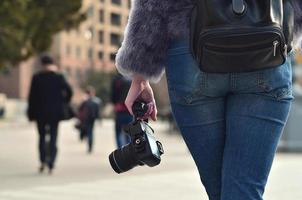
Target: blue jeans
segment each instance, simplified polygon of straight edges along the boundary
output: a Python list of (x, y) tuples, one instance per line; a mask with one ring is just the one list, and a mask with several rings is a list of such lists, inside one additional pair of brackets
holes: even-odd
[(118, 148), (121, 148), (129, 143), (130, 143), (130, 136), (129, 136), (123, 131), (123, 127), (127, 125), (133, 121), (133, 117), (130, 113), (126, 112), (116, 112), (115, 125), (116, 140), (116, 144)]
[(173, 113), (185, 141), (196, 163), (202, 181), (210, 200), (262, 200), (265, 187), (275, 154), (278, 142), (289, 113), (292, 99), (292, 76), (291, 65), (289, 61), (278, 67), (255, 72), (245, 73), (211, 74), (201, 72), (190, 52), (188, 42), (184, 41), (176, 41), (171, 44), (168, 53), (166, 72), (170, 99)]
[(96, 121), (92, 120), (94, 121), (87, 122), (86, 127), (85, 129), (87, 138), (88, 146), (88, 152), (92, 152), (93, 148), (93, 142), (94, 138), (93, 136), (94, 122)]

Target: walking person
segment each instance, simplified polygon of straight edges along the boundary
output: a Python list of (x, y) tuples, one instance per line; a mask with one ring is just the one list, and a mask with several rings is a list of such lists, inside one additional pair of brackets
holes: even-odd
[(36, 121), (39, 135), (39, 152), (41, 165), (39, 171), (42, 173), (45, 169), (47, 166), (51, 174), (54, 166), (58, 150), (57, 145), (58, 128), (60, 120), (64, 119), (64, 106), (70, 102), (72, 95), (72, 91), (69, 85), (65, 79), (63, 75), (58, 72), (58, 67), (54, 63), (53, 59), (48, 56), (42, 56), (41, 60), (42, 70), (33, 76), (29, 94), (28, 103), (28, 117), (30, 121)]
[(111, 85), (111, 101), (114, 105), (115, 119), (115, 132), (116, 144), (118, 148), (120, 148), (130, 142), (130, 139), (128, 135), (123, 131), (123, 127), (133, 121), (133, 117), (132, 116), (129, 112), (124, 102), (127, 96), (131, 83), (130, 79), (126, 79), (126, 78), (119, 74), (117, 74), (113, 77)]
[(193, 157), (203, 184), (210, 200), (262, 200), (265, 188), (280, 136), (287, 119), (292, 99), (292, 71), (290, 61), (286, 55), (291, 53), (292, 40), (297, 40), (300, 35), (302, 26), (302, 2), (298, 0), (280, 1), (261, 0), (257, 1), (241, 0), (197, 0), (140, 0), (134, 2), (122, 46), (118, 51), (116, 63), (120, 73), (133, 79), (126, 101), (126, 105), (130, 112), (134, 101), (140, 99), (155, 105), (151, 117), (155, 121), (157, 112), (153, 92), (149, 82), (159, 80), (165, 68), (168, 83), (168, 87), (173, 113), (185, 141)]
[(97, 97), (96, 96), (96, 92), (94, 87), (90, 86), (88, 86), (85, 92), (87, 96), (86, 100), (84, 100), (80, 106), (79, 111), (77, 117), (79, 119), (79, 123), (77, 126), (79, 127), (80, 133), (80, 140), (87, 139), (88, 147), (88, 153), (92, 153), (93, 149), (93, 142), (94, 136), (93, 132), (95, 120), (99, 118), (100, 116), (99, 111), (100, 113), (101, 104), (102, 100)]

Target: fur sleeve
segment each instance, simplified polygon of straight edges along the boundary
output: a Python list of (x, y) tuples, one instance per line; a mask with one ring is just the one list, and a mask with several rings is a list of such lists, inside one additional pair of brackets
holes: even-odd
[(132, 77), (133, 74), (137, 73), (149, 80), (155, 82), (159, 80), (164, 70), (164, 65), (168, 43), (168, 35), (167, 33), (168, 19), (166, 7), (166, 0), (132, 0), (132, 9), (130, 13), (128, 24), (126, 28), (121, 48), (118, 51), (116, 58), (116, 65), (119, 72), (125, 76)]
[(295, 32), (295, 39), (297, 42), (300, 37), (301, 39), (302, 33), (302, 0), (291, 0), (293, 8), (294, 8), (295, 18), (295, 26), (294, 24)]

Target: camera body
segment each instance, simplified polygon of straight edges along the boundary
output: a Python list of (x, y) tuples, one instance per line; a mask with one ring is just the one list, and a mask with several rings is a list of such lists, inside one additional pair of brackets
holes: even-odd
[[(154, 132), (153, 130), (146, 121), (137, 119), (140, 117), (136, 115), (139, 112), (135, 109), (139, 108), (146, 109), (145, 106), (148, 104), (140, 103), (136, 103), (133, 107), (137, 108), (132, 110), (135, 113), (135, 121), (124, 127), (124, 131), (131, 137), (131, 142), (120, 149), (116, 150), (109, 155), (109, 160), (111, 165), (113, 169), (116, 173), (120, 173), (125, 172), (137, 166), (141, 166), (146, 165), (150, 167), (153, 167), (161, 163), (161, 156), (164, 152), (162, 145), (154, 136)], [(140, 116), (145, 113), (141, 110)]]
[(153, 129), (144, 121), (136, 121), (126, 127), (125, 128), (125, 132), (129, 134), (131, 138), (132, 143), (130, 143), (137, 157), (141, 164), (145, 164), (151, 167), (155, 166), (159, 164), (161, 160), (160, 156), (163, 154), (163, 148), (161, 143), (155, 139)]

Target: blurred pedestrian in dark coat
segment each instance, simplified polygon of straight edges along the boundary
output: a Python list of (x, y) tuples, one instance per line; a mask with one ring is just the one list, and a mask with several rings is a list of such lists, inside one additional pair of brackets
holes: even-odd
[(54, 63), (53, 59), (48, 56), (43, 56), (41, 59), (41, 63), (43, 70), (37, 73), (33, 76), (29, 94), (28, 105), (28, 117), (30, 121), (36, 121), (38, 129), (39, 135), (39, 149), (41, 166), (40, 171), (42, 173), (46, 165), (48, 166), (50, 174), (53, 168), (57, 153), (57, 147), (56, 143), (57, 139), (59, 121), (66, 118), (66, 105), (68, 105), (70, 101), (72, 96), (72, 92), (71, 88), (67, 82), (62, 74), (58, 73), (58, 67)]
[(100, 112), (102, 101), (97, 96), (96, 98), (96, 93), (95, 88), (91, 87), (93, 86), (88, 86), (85, 92), (87, 96), (86, 100), (83, 101), (79, 108), (79, 109), (77, 116), (78, 120), (79, 118), (79, 123), (75, 126), (79, 129), (80, 133), (80, 140), (87, 139), (88, 143), (88, 153), (92, 153), (93, 147), (93, 131), (95, 120), (99, 118), (100, 116)]

